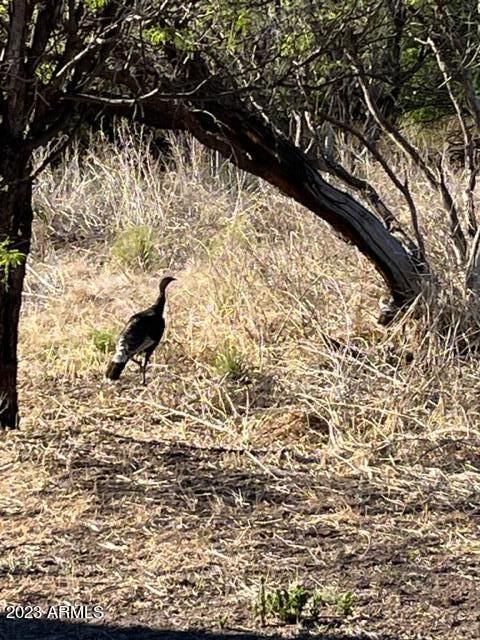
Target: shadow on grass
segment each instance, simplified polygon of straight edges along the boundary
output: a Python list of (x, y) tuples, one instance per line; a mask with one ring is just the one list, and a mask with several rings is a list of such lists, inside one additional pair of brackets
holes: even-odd
[[(413, 472), (411, 478), (423, 495), (421, 500), (406, 486), (399, 492), (397, 502), (386, 498), (384, 487), (378, 482), (363, 478), (358, 482), (358, 474), (351, 476), (326, 472), (308, 461), (303, 463), (297, 461), (294, 468), (277, 469), (262, 460), (263, 452), (259, 454), (257, 468), (252, 468), (251, 458), (225, 461), (226, 456), (233, 456), (232, 450), (215, 447), (202, 448), (178, 443), (172, 445), (161, 442), (138, 441), (113, 434), (108, 434), (111, 439), (103, 441), (102, 446), (93, 448), (90, 443), (71, 452), (67, 469), (62, 467), (56, 479), (58, 484), (66, 483), (76, 491), (83, 490), (90, 496), (95, 494), (102, 503), (103, 513), (117, 509), (117, 503), (126, 496), (132, 501), (144, 502), (147, 498), (151, 504), (165, 504), (179, 512), (210, 516), (213, 498), (222, 500), (224, 505), (238, 511), (238, 497), (240, 493), (244, 513), (257, 507), (259, 503), (282, 507), (287, 500), (298, 505), (311, 500), (311, 496), (323, 496), (315, 505), (316, 513), (327, 512), (338, 508), (338, 495), (355, 512), (372, 516), (404, 515), (423, 513), (426, 506), (432, 514), (457, 512), (476, 515), (478, 508), (474, 499), (474, 491), (447, 496), (444, 486), (436, 487), (427, 472), (420, 480)], [(465, 468), (470, 459), (464, 451), (458, 454), (456, 470)]]
[[(266, 637), (270, 640), (285, 640), (285, 635), (236, 632), (183, 631), (170, 629), (154, 629), (142, 626), (121, 627), (108, 625), (76, 624), (56, 620), (38, 619), (40, 620), (24, 619), (12, 620), (0, 615), (0, 640), (261, 640)], [(295, 635), (296, 639), (321, 640), (369, 640), (371, 636), (363, 634), (328, 633), (322, 634)], [(375, 640), (400, 640), (400, 636), (382, 635), (375, 635)]]

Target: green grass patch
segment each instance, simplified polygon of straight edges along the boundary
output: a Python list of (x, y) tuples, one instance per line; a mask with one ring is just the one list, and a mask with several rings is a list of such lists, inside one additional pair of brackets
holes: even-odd
[(330, 615), (335, 614), (341, 618), (351, 616), (357, 598), (352, 592), (338, 593), (329, 590), (319, 591), (313, 591), (306, 588), (301, 584), (293, 584), (285, 588), (278, 588), (267, 590), (262, 582), (259, 597), (254, 607), (254, 614), (259, 617), (263, 626), (267, 620), (274, 620), (279, 623), (286, 624), (297, 624), (318, 621), (322, 615)]
[(103, 354), (110, 353), (114, 351), (116, 343), (116, 333), (110, 330), (100, 330), (94, 329), (91, 333), (91, 339), (94, 347)]
[(137, 268), (148, 269), (158, 262), (159, 256), (156, 246), (156, 240), (155, 235), (150, 228), (143, 226), (133, 226), (124, 230), (118, 234), (113, 243), (111, 250), (111, 254), (114, 260), (121, 266), (125, 268)]
[(246, 373), (244, 362), (240, 352), (235, 345), (227, 341), (214, 357), (213, 365), (216, 372), (222, 376), (225, 376), (234, 381), (238, 381), (244, 377)]

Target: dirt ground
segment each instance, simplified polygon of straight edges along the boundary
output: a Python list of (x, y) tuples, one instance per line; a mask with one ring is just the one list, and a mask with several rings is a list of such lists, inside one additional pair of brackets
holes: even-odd
[[(73, 154), (56, 173), (45, 173), (36, 190), (35, 250), (29, 263), (20, 331), (20, 382), (21, 430), (0, 435), (0, 640), (106, 639), (175, 640), (302, 636), (328, 640), (478, 640), (480, 636), (480, 381), (478, 356), (459, 356), (455, 333), (472, 327), (464, 299), (453, 285), (423, 323), (411, 318), (387, 331), (377, 325), (378, 301), (385, 288), (369, 263), (310, 215), (269, 188), (221, 168), (195, 144), (178, 145), (176, 165), (160, 173), (133, 144), (100, 148), (81, 160)], [(131, 314), (153, 303), (160, 278), (168, 272), (178, 277), (167, 293), (167, 333), (153, 357), (146, 388), (130, 363), (118, 384), (107, 384), (103, 374), (120, 327)], [(274, 610), (261, 610), (262, 596), (297, 585), (324, 598), (317, 612), (289, 625)], [(432, 224), (429, 247), (450, 283), (441, 211), (414, 166), (405, 168), (426, 224)], [(47, 613), (57, 606), (86, 606), (84, 618), (58, 620)], [(6, 619), (7, 606), (37, 607), (41, 620)], [(386, 190), (384, 174), (373, 166), (368, 168), (382, 198)], [(394, 211), (406, 209), (395, 190), (388, 194)], [(351, 593), (351, 607), (338, 608), (343, 595)], [(102, 619), (88, 617), (94, 606), (102, 608)], [(448, 321), (453, 328), (448, 337), (438, 334)]]
[[(95, 386), (63, 384), (54, 402), (46, 383), (43, 392), (23, 390), (24, 403), (36, 402), (45, 422), (6, 434), (1, 441), (1, 543), (0, 578), (2, 604), (38, 605), (42, 610), (62, 602), (104, 607), (104, 638), (149, 637), (147, 630), (206, 630), (220, 634), (236, 631), (285, 636), (308, 632), (316, 637), (338, 639), (376, 638), (380, 639), (480, 638), (480, 512), (478, 486), (480, 442), (446, 439), (435, 446), (419, 437), (375, 453), (375, 465), (365, 463), (364, 471), (332, 456), (321, 445), (326, 425), (307, 416), (279, 409), (249, 447), (218, 445), (218, 434), (185, 416), (166, 415), (154, 407), (140, 411), (131, 398), (144, 392), (140, 387), (109, 389), (99, 380)], [(267, 619), (263, 628), (252, 606), (259, 597), (261, 581), (273, 586), (286, 586), (295, 581), (310, 588), (352, 592), (357, 600), (350, 615), (343, 617), (328, 609), (311, 625), (282, 625), (278, 620)], [(51, 621), (39, 630), (32, 621), (0, 621), (0, 638), (58, 638), (71, 636)], [(102, 392), (115, 397), (120, 420), (106, 410), (92, 410)], [(142, 625), (145, 629), (126, 636), (114, 626)], [(308, 438), (316, 445), (300, 453), (294, 441)], [(48, 430), (48, 409), (54, 419), (55, 430)], [(267, 436), (274, 434), (276, 446), (269, 446)]]

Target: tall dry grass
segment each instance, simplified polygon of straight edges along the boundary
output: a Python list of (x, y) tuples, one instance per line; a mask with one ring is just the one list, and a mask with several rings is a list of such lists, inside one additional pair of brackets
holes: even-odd
[[(169, 297), (168, 333), (150, 373), (150, 386), (140, 394), (151, 407), (158, 405), (218, 425), (232, 420), (234, 437), (247, 438), (264, 424), (275, 423), (279, 414), (304, 415), (307, 432), (312, 418), (327, 426), (329, 446), (356, 452), (359, 446), (372, 450), (398, 436), (403, 440), (419, 436), (435, 439), (448, 433), (465, 435), (478, 427), (478, 365), (474, 359), (459, 359), (450, 341), (438, 337), (435, 324), (440, 316), (450, 314), (454, 333), (471, 312), (463, 301), (459, 275), (448, 247), (448, 231), (441, 203), (413, 166), (399, 165), (414, 191), (430, 258), (445, 286), (439, 303), (431, 307), (431, 322), (410, 319), (388, 332), (376, 325), (377, 301), (384, 285), (367, 260), (332, 234), (327, 225), (265, 184), (235, 169), (188, 137), (172, 138), (169, 162), (165, 166), (150, 152), (148, 139), (123, 132), (116, 146), (99, 141), (87, 151), (71, 150), (60, 166), (43, 174), (35, 194), (36, 219), (34, 250), (29, 266), (21, 331), (22, 380), (26, 383), (54, 385), (77, 379), (92, 387), (92, 403), (96, 404), (100, 395), (114, 412), (116, 397), (101, 377), (108, 356), (99, 345), (98, 335), (110, 342), (130, 314), (153, 301), (160, 276), (168, 272), (179, 278)], [(407, 208), (376, 165), (365, 162), (362, 170), (401, 219), (407, 220)], [(122, 384), (125, 394), (137, 394), (139, 376), (129, 367)], [(360, 350), (364, 357), (354, 358), (348, 350), (334, 348), (325, 334)], [(449, 173), (450, 188), (461, 199), (461, 174)], [(414, 352), (414, 364), (405, 363), (405, 352)]]
[[(424, 321), (409, 319), (387, 331), (376, 324), (377, 302), (384, 285), (369, 263), (310, 213), (185, 138), (172, 139), (171, 160), (163, 167), (148, 150), (149, 140), (123, 134), (117, 146), (98, 141), (88, 152), (72, 149), (59, 166), (41, 175), (35, 193), (35, 248), (29, 261), (21, 323), (20, 372), (21, 430), (8, 433), (0, 445), (0, 607), (7, 602), (45, 606), (60, 602), (102, 604), (109, 622), (173, 628), (253, 628), (251, 607), (265, 584), (284, 587), (294, 581), (316, 589), (356, 595), (353, 619), (328, 621), (319, 631), (353, 637), (396, 636), (400, 628), (430, 637), (433, 628), (454, 638), (475, 637), (478, 552), (479, 447), (478, 360), (458, 356), (453, 340), (472, 317), (446, 243), (448, 232), (441, 206), (415, 169), (398, 160), (398, 166), (414, 189), (434, 266), (446, 286)], [(116, 334), (130, 314), (153, 302), (160, 278), (170, 272), (179, 280), (168, 289), (168, 330), (150, 365), (146, 388), (135, 366), (129, 364), (118, 384), (107, 383), (104, 372)], [(406, 220), (407, 209), (376, 166), (365, 161), (361, 168), (397, 213)], [(439, 337), (441, 318), (451, 318), (451, 337)], [(449, 183), (461, 199), (461, 175), (451, 173)]]

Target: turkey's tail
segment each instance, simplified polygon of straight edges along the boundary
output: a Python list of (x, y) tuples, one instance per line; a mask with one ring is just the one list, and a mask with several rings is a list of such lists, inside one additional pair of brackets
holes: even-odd
[(122, 372), (125, 367), (127, 362), (115, 362), (113, 359), (108, 366), (105, 374), (108, 379), (114, 380), (118, 380)]

